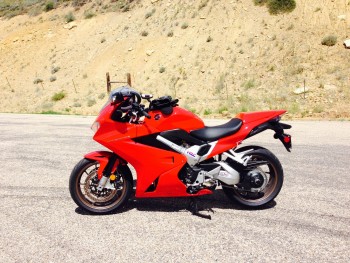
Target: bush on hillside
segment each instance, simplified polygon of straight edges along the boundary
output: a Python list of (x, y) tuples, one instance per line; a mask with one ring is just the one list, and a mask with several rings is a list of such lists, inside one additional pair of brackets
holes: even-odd
[(276, 14), (292, 12), (296, 7), (296, 3), (295, 0), (253, 0), (255, 5), (262, 5), (267, 4), (268, 9), (271, 14)]
[(269, 9), (269, 11), (271, 14), (275, 14), (284, 13), (290, 12), (294, 10), (296, 6), (296, 4), (295, 0), (268, 0), (267, 4)]
[(54, 3), (51, 1), (50, 1), (46, 3), (44, 9), (44, 11), (48, 12), (49, 11), (55, 8)]
[(337, 42), (337, 37), (333, 35), (329, 35), (329, 36), (324, 37), (321, 42), (322, 45), (330, 46), (334, 46)]
[(52, 97), (51, 100), (53, 101), (57, 101), (61, 100), (66, 97), (66, 93), (65, 95), (64, 91), (60, 91), (62, 92), (55, 93)]
[(75, 20), (75, 17), (72, 12), (70, 12), (66, 14), (65, 16), (65, 20), (68, 24), (69, 23)]

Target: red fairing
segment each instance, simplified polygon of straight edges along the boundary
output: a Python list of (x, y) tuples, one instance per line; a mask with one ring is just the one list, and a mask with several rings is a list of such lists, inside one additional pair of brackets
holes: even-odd
[[(151, 119), (145, 119), (144, 124), (138, 126), (138, 137), (143, 135), (151, 134), (148, 132), (155, 128), (157, 133), (159, 132), (176, 129), (181, 129), (189, 132), (193, 130), (199, 129), (204, 127), (204, 123), (201, 119), (191, 112), (186, 110), (179, 107), (175, 107), (172, 114), (168, 115), (164, 115), (161, 111), (154, 111), (150, 112)], [(157, 118), (154, 117), (157, 116)]]
[(132, 138), (144, 136), (168, 130), (178, 129), (182, 129), (188, 132), (205, 127), (203, 121), (191, 112), (188, 111), (179, 107), (174, 107), (172, 115), (165, 115), (159, 111), (153, 111), (149, 113), (151, 117), (150, 119), (145, 119), (144, 123), (140, 124), (127, 123), (117, 122), (110, 119), (110, 116), (116, 106), (112, 105), (109, 105), (102, 111), (96, 120), (97, 121), (103, 124), (95, 135), (94, 140), (109, 148), (105, 143), (114, 142), (124, 138)]
[[(189, 195), (186, 191), (185, 185), (179, 180), (178, 175), (179, 170), (186, 164), (186, 158), (182, 155), (172, 151), (168, 151), (138, 143), (133, 140), (133, 138), (156, 134), (166, 130), (181, 129), (188, 131), (203, 128), (204, 124), (202, 120), (192, 113), (179, 107), (174, 107), (172, 115), (165, 115), (159, 111), (150, 111), (151, 119), (145, 119), (144, 123), (140, 124), (124, 123), (111, 120), (110, 116), (116, 106), (110, 104), (101, 112), (96, 121), (100, 122), (101, 126), (94, 136), (95, 140), (103, 145), (131, 164), (135, 169), (137, 173), (137, 178), (136, 197), (166, 197), (193, 196), (211, 193), (209, 190), (203, 190), (196, 194)], [(157, 189), (153, 191), (147, 191), (151, 184), (157, 180), (158, 179)]]
[[(167, 115), (158, 110), (149, 111), (150, 119), (145, 118), (143, 122), (137, 124), (133, 123), (115, 121), (111, 119), (111, 115), (114, 111), (117, 105), (108, 104), (101, 112), (96, 121), (100, 122), (100, 127), (93, 137), (98, 142), (109, 149), (120, 157), (130, 163), (135, 169), (137, 174), (136, 197), (142, 198), (147, 197), (170, 197), (193, 196), (208, 194), (213, 192), (206, 189), (201, 190), (195, 194), (189, 194), (185, 185), (179, 178), (179, 171), (186, 164), (187, 160), (185, 156), (174, 151), (165, 150), (137, 142), (133, 139), (154, 134), (152, 138), (156, 142), (156, 136), (161, 132), (169, 130), (180, 129), (184, 130), (188, 132), (203, 128), (204, 124), (202, 120), (192, 113), (179, 107), (173, 107), (173, 114)], [(242, 113), (235, 116), (243, 121), (243, 125), (236, 134), (220, 139), (217, 143), (214, 149), (208, 158), (233, 148), (246, 138), (251, 130), (255, 127), (286, 112), (284, 111), (264, 111), (266, 112)], [(98, 173), (100, 179), (103, 172), (112, 153), (107, 152), (95, 152), (85, 156), (86, 158), (96, 160), (100, 162), (100, 168)], [(155, 183), (156, 187), (151, 188)]]
[(286, 110), (270, 110), (272, 111), (267, 111), (249, 112), (245, 112), (237, 114), (236, 117), (240, 119), (246, 124), (254, 122), (254, 123), (259, 122), (259, 124), (263, 123), (274, 118), (284, 114), (285, 112), (286, 114)]
[[(98, 179), (100, 180), (102, 176), (103, 171), (105, 168), (107, 164), (110, 157), (111, 157), (112, 153), (107, 151), (96, 151), (85, 155), (84, 157), (87, 159), (94, 160), (99, 162), (100, 166), (98, 170)], [(120, 163), (119, 160), (117, 160), (112, 170), (114, 171), (119, 164)]]

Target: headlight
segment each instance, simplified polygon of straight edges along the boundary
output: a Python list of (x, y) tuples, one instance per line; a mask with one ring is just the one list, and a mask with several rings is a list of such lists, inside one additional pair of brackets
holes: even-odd
[(96, 121), (92, 124), (91, 128), (94, 132), (95, 134), (97, 132), (100, 127), (100, 123)]

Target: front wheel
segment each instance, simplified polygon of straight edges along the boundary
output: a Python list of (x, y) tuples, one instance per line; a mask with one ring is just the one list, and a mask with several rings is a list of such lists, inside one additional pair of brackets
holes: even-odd
[[(244, 206), (251, 207), (261, 207), (273, 201), (275, 197), (279, 194), (283, 184), (283, 170), (279, 161), (275, 155), (268, 150), (260, 147), (260, 148), (254, 150), (247, 153), (246, 156), (251, 156), (247, 166), (240, 170), (241, 180), (239, 184), (233, 186), (223, 185), (222, 187), (224, 192), (231, 200), (239, 203)], [(233, 167), (237, 165), (231, 163)]]
[(132, 191), (132, 178), (130, 170), (127, 166), (119, 166), (117, 172), (117, 178), (113, 183), (113, 189), (104, 189), (98, 192), (97, 187), (99, 182), (97, 173), (99, 166), (99, 162), (87, 159), (82, 159), (74, 168), (71, 174), (69, 182), (69, 189), (72, 198), (77, 205), (86, 211), (97, 214), (105, 214), (116, 210), (125, 204), (129, 198)]

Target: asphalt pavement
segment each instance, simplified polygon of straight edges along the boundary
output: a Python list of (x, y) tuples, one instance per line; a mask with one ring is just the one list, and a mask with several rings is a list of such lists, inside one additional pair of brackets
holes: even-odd
[[(92, 216), (79, 209), (69, 196), (68, 179), (72, 169), (85, 153), (104, 148), (92, 141), (93, 132), (89, 128), (95, 117), (46, 115), (0, 114), (0, 157), (2, 161), (0, 175), (0, 262), (237, 262), (350, 262), (350, 175), (349, 171), (350, 151), (350, 122), (322, 121), (286, 121), (292, 125), (293, 147), (291, 154), (287, 152), (279, 141), (272, 139), (273, 132), (265, 132), (249, 139), (245, 144), (257, 144), (268, 148), (278, 156), (284, 168), (285, 181), (281, 192), (271, 207), (261, 210), (247, 210), (229, 202), (220, 189), (212, 195), (200, 197), (200, 205), (204, 211), (211, 210), (212, 220), (203, 219), (192, 215), (187, 209), (189, 200), (185, 198), (130, 200), (126, 208), (118, 213), (102, 216)], [(223, 124), (223, 120), (205, 120), (208, 125)]]

